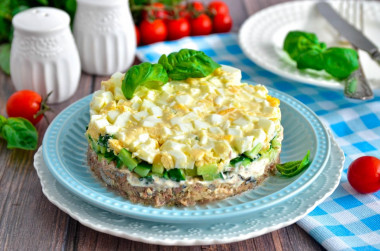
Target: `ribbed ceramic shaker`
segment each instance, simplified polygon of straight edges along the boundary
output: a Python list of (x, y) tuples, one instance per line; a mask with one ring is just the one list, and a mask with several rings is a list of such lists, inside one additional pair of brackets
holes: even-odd
[(27, 10), (20, 13), (15, 16), (12, 21), (14, 29), (14, 36), (11, 49), (11, 78), (17, 90), (26, 89), (33, 90), (44, 96), (52, 91), (49, 101), (53, 103), (58, 103), (66, 100), (72, 96), (77, 89), (81, 72), (79, 55), (75, 43), (73, 36), (69, 27), (70, 17), (65, 12), (58, 9), (46, 7), (40, 7)]
[(132, 17), (129, 8), (128, 0), (77, 0), (77, 8), (74, 23), (74, 35), (80, 55), (83, 70), (88, 73), (100, 75), (109, 75), (119, 71), (124, 72), (130, 67), (134, 60), (136, 47), (136, 37)]

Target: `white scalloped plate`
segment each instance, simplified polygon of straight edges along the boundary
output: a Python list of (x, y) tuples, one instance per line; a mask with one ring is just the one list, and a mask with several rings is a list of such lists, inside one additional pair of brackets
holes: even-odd
[(189, 223), (183, 224), (150, 222), (131, 218), (106, 211), (87, 203), (67, 190), (52, 176), (44, 162), (41, 147), (35, 155), (34, 165), (41, 182), (43, 193), (56, 206), (84, 225), (98, 231), (127, 239), (146, 243), (164, 245), (205, 245), (229, 243), (244, 240), (262, 235), (294, 223), (310, 212), (333, 192), (339, 183), (344, 161), (344, 154), (333, 138), (331, 144), (331, 154), (324, 170), (308, 188), (303, 190), (294, 196), (284, 200), (280, 203), (268, 208), (262, 208), (243, 218), (231, 218), (222, 220), (217, 223)]
[(284, 93), (268, 88), (271, 94), (281, 100), (282, 123), (284, 130), (284, 137), (281, 155), (283, 161), (302, 159), (308, 149), (311, 153), (312, 164), (302, 173), (291, 178), (285, 178), (280, 175), (270, 176), (258, 187), (240, 195), (202, 205), (198, 205), (191, 207), (164, 207), (158, 208), (130, 202), (101, 184), (93, 175), (86, 162), (86, 156), (88, 143), (84, 134), (89, 118), (89, 103), (92, 96), (88, 96), (71, 105), (59, 114), (50, 125), (43, 138), (43, 154), (45, 162), (53, 176), (67, 189), (93, 205), (126, 216), (150, 221), (179, 223), (190, 222), (218, 221), (232, 217), (240, 217), (253, 212), (263, 207), (268, 207), (292, 196), (312, 183), (323, 169), (329, 157), (330, 149), (329, 136), (322, 123), (316, 115), (306, 106), (297, 100)]
[[(256, 13), (246, 20), (242, 26), (239, 33), (239, 43), (245, 55), (258, 65), (281, 76), (304, 83), (331, 88), (342, 88), (342, 84), (331, 77), (323, 71), (305, 70), (298, 70), (295, 63), (282, 49), (283, 42), (287, 33), (292, 30), (301, 30), (316, 33), (319, 39), (324, 42), (329, 46), (339, 46), (339, 35), (318, 12), (315, 6), (316, 1), (293, 1), (275, 5), (262, 10)], [(363, 1), (364, 5), (364, 32), (367, 37), (380, 47), (380, 3), (375, 1)], [(380, 88), (380, 78), (378, 72), (380, 72), (380, 68), (366, 53), (361, 51), (360, 57), (366, 76), (373, 88)], [(337, 9), (341, 1), (328, 1)]]

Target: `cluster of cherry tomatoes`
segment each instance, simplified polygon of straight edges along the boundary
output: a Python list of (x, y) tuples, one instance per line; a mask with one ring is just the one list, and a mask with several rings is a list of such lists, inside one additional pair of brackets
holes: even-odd
[(222, 1), (212, 1), (206, 7), (201, 1), (194, 1), (185, 5), (183, 4), (179, 4), (171, 6), (164, 5), (163, 3), (157, 2), (140, 7), (141, 11), (140, 20), (137, 21), (135, 27), (137, 40), (137, 44), (144, 44), (144, 45), (167, 40), (176, 40), (188, 36), (192, 36), (207, 35), (211, 33), (220, 33), (230, 31), (232, 26), (232, 19), (230, 15), (228, 6)]

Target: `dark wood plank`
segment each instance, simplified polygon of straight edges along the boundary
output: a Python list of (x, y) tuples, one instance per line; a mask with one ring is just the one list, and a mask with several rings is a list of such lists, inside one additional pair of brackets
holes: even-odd
[[(0, 140), (0, 209), (1, 213), (0, 224), (0, 250), (23, 250), (27, 248), (30, 250), (39, 250), (59, 249), (64, 246), (65, 239), (69, 217), (46, 199), (42, 192), (37, 175), (33, 167), (33, 158), (35, 151), (13, 150), (6, 149), (6, 144), (4, 140)], [(65, 102), (60, 104), (51, 106), (54, 112), (46, 114), (50, 121), (63, 109), (80, 98), (91, 93), (92, 77), (84, 74), (81, 79), (79, 88), (72, 98)], [(6, 115), (5, 107), (6, 101), (11, 94), (15, 91), (11, 82), (10, 78), (0, 74), (0, 79), (1, 115)], [(48, 125), (46, 121), (42, 120), (36, 127), (39, 133), (39, 145), (41, 144), (44, 133)]]

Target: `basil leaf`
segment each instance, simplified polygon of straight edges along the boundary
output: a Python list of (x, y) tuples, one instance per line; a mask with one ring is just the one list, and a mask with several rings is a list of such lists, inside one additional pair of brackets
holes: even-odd
[(301, 31), (292, 31), (287, 34), (287, 35), (284, 41), (283, 48), (289, 55), (293, 60), (297, 61), (301, 54), (310, 50), (315, 50), (321, 52), (326, 48), (326, 44), (324, 43), (320, 43), (317, 37), (314, 33), (310, 33)]
[(2, 137), (2, 132), (1, 134), (2, 130), (2, 129), (5, 124), (7, 120), (6, 118), (0, 115), (0, 137)]
[(298, 69), (304, 69), (308, 68), (316, 70), (323, 70), (324, 68), (324, 64), (323, 53), (317, 50), (311, 50), (303, 53), (298, 57), (297, 66)]
[(37, 148), (38, 138), (38, 134), (36, 129), (28, 120), (21, 118), (9, 118), (6, 120), (0, 119), (2, 124), (0, 125), (1, 129), (1, 135), (7, 142), (7, 148), (10, 149), (16, 148), (28, 150), (34, 150)]
[(145, 86), (149, 88), (157, 89), (168, 82), (168, 75), (163, 66), (159, 64), (152, 64), (147, 62), (138, 65), (132, 66), (125, 75), (122, 85), (122, 90), (124, 95), (127, 99), (131, 99), (137, 87), (141, 86)]
[(215, 62), (203, 52), (189, 49), (182, 49), (178, 52), (175, 52), (168, 55), (169, 56), (163, 55), (159, 59), (158, 63), (163, 65), (167, 72), (169, 77), (173, 80), (184, 80), (188, 78), (198, 78), (205, 77), (212, 73), (217, 68), (222, 67), (217, 63)]
[(339, 79), (343, 79), (348, 77), (354, 71), (359, 68), (358, 54), (354, 49), (348, 48), (343, 48), (333, 47), (326, 50), (323, 54), (325, 69), (326, 72)]
[(284, 176), (288, 177), (292, 177), (298, 174), (306, 168), (311, 164), (311, 161), (309, 159), (310, 155), (310, 151), (309, 149), (307, 153), (302, 160), (297, 161), (293, 161), (281, 164), (277, 164), (276, 167), (279, 172)]

